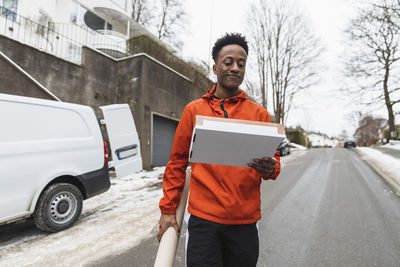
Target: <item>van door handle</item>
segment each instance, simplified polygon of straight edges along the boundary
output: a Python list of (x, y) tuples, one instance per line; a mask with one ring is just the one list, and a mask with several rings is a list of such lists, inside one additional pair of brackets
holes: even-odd
[[(117, 155), (119, 160), (121, 160), (130, 157), (135, 156), (137, 153), (137, 144), (133, 144), (135, 145), (129, 145), (115, 150), (115, 152)], [(129, 151), (132, 150), (134, 151)]]

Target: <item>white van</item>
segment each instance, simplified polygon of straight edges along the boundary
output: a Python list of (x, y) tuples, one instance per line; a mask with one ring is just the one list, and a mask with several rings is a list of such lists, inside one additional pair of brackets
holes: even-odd
[[(110, 186), (107, 145), (103, 138), (99, 122), (93, 109), (87, 106), (19, 96), (0, 94), (0, 224), (12, 222), (33, 215), (35, 223), (42, 230), (54, 232), (68, 228), (76, 221), (82, 211), (82, 200), (92, 197), (108, 190)], [(107, 108), (120, 113), (121, 109), (128, 110), (133, 127), (129, 126), (130, 130), (134, 129), (136, 136), (125, 142), (119, 142), (120, 149), (117, 154), (111, 143), (113, 152), (118, 158), (122, 152), (124, 157), (134, 162), (134, 167), (127, 171), (133, 172), (141, 169), (141, 162), (139, 142), (132, 116), (128, 105), (112, 105)], [(116, 137), (128, 135), (118, 130)], [(126, 164), (116, 160), (116, 167)], [(127, 123), (119, 123), (125, 128)], [(104, 113), (105, 120), (107, 124), (106, 112)], [(110, 136), (110, 129), (106, 128)]]

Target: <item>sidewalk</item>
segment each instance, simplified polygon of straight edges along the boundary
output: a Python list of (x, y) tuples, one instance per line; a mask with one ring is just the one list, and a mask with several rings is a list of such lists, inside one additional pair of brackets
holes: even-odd
[(36, 228), (31, 220), (0, 226), (0, 266), (4, 267), (13, 266), (81, 266), (107, 256), (120, 253), (128, 248), (136, 246), (144, 239), (149, 237), (158, 225), (159, 213), (158, 202), (162, 194), (162, 178), (165, 166), (151, 171), (143, 171), (121, 179), (111, 178), (112, 185), (109, 191), (84, 201), (82, 214), (74, 226), (61, 232), (49, 234), (41, 231)]
[[(400, 158), (392, 156), (386, 153), (383, 153), (377, 149), (366, 147), (358, 147), (354, 149), (360, 156), (364, 160), (380, 175), (390, 184), (396, 193), (396, 194), (400, 196)], [(393, 151), (400, 152), (396, 147)]]
[(400, 141), (396, 141), (392, 140), (387, 144), (383, 145), (374, 147), (376, 149), (382, 152), (398, 159), (400, 159)]

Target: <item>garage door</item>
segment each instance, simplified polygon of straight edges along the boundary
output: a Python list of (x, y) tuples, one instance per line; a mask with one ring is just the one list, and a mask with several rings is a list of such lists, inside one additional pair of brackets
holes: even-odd
[(153, 140), (152, 163), (153, 166), (165, 166), (169, 160), (174, 136), (178, 123), (178, 121), (167, 119), (157, 115), (153, 115)]

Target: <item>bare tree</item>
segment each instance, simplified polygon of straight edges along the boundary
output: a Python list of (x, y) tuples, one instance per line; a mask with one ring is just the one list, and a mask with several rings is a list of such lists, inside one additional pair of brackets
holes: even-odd
[(258, 70), (258, 75), (263, 106), (267, 107), (269, 94), (273, 95), (272, 96), (273, 109), (275, 121), (281, 123), (285, 122), (295, 96), (299, 92), (310, 87), (318, 81), (317, 72), (317, 61), (322, 51), (322, 47), (319, 41), (311, 30), (310, 24), (293, 5), (286, 2), (271, 0), (259, 0), (251, 5), (249, 17), (250, 40), (251, 46), (255, 52)]
[(380, 134), (387, 125), (387, 120), (382, 118), (374, 118), (373, 116), (369, 115), (365, 115), (360, 119), (358, 128), (356, 130), (354, 134), (356, 141), (359, 146), (369, 146), (376, 143), (381, 137)]
[[(400, 18), (400, 0), (395, 1), (393, 0), (393, 2), (388, 6), (392, 11), (394, 16), (398, 18), (399, 16)], [(391, 18), (389, 18), (391, 23), (395, 26), (394, 27), (400, 28), (399, 21), (397, 20), (391, 20)], [(384, 6), (377, 4), (373, 4), (376, 6), (384, 7)]]
[(144, 26), (148, 26), (154, 18), (150, 10), (151, 10), (151, 2), (148, 0), (133, 0), (132, 3), (132, 18), (138, 23)]
[(184, 4), (182, 0), (159, 0), (159, 6), (160, 10), (158, 15), (156, 16), (157, 20), (156, 22), (157, 36), (160, 40), (165, 40), (169, 41), (179, 47), (183, 44), (181, 42), (177, 42), (175, 37), (179, 31), (185, 28), (187, 14), (184, 7)]
[(393, 106), (400, 102), (399, 92), (400, 88), (399, 85), (400, 79), (399, 75), (400, 51), (400, 17), (396, 12), (396, 8), (399, 4), (397, 0), (380, 0), (379, 3), (372, 3), (363, 8), (360, 8), (357, 18), (353, 19), (347, 31), (351, 44), (348, 50), (349, 54), (346, 61), (346, 75), (354, 79), (356, 83), (355, 88), (351, 88), (350, 92), (360, 98), (362, 103), (369, 105), (385, 104), (388, 114), (388, 122), (390, 132), (395, 132), (395, 126)]
[(185, 29), (187, 21), (187, 13), (186, 13), (183, 0), (132, 0), (132, 17), (135, 21), (151, 30), (161, 40), (166, 41), (174, 45), (179, 49), (182, 47), (183, 43), (177, 37), (180, 31)]
[(261, 98), (260, 90), (258, 90), (258, 86), (252, 81), (248, 79), (245, 79), (245, 90), (247, 95), (253, 100), (257, 102), (260, 102)]
[[(267, 31), (266, 26), (269, 21), (267, 21), (268, 17), (266, 16), (265, 11), (269, 11), (265, 5), (265, 1), (260, 1), (258, 5), (256, 4), (251, 4), (248, 16), (249, 26), (251, 34), (250, 35), (251, 41), (250, 45), (252, 49), (255, 53), (259, 82), (259, 90), (261, 97), (261, 105), (267, 109), (268, 83), (267, 85), (268, 77), (268, 68), (267, 70), (268, 63), (267, 59), (268, 51), (266, 40), (267, 40)], [(254, 96), (257, 95), (254, 83), (247, 81), (247, 87), (251, 92)]]

